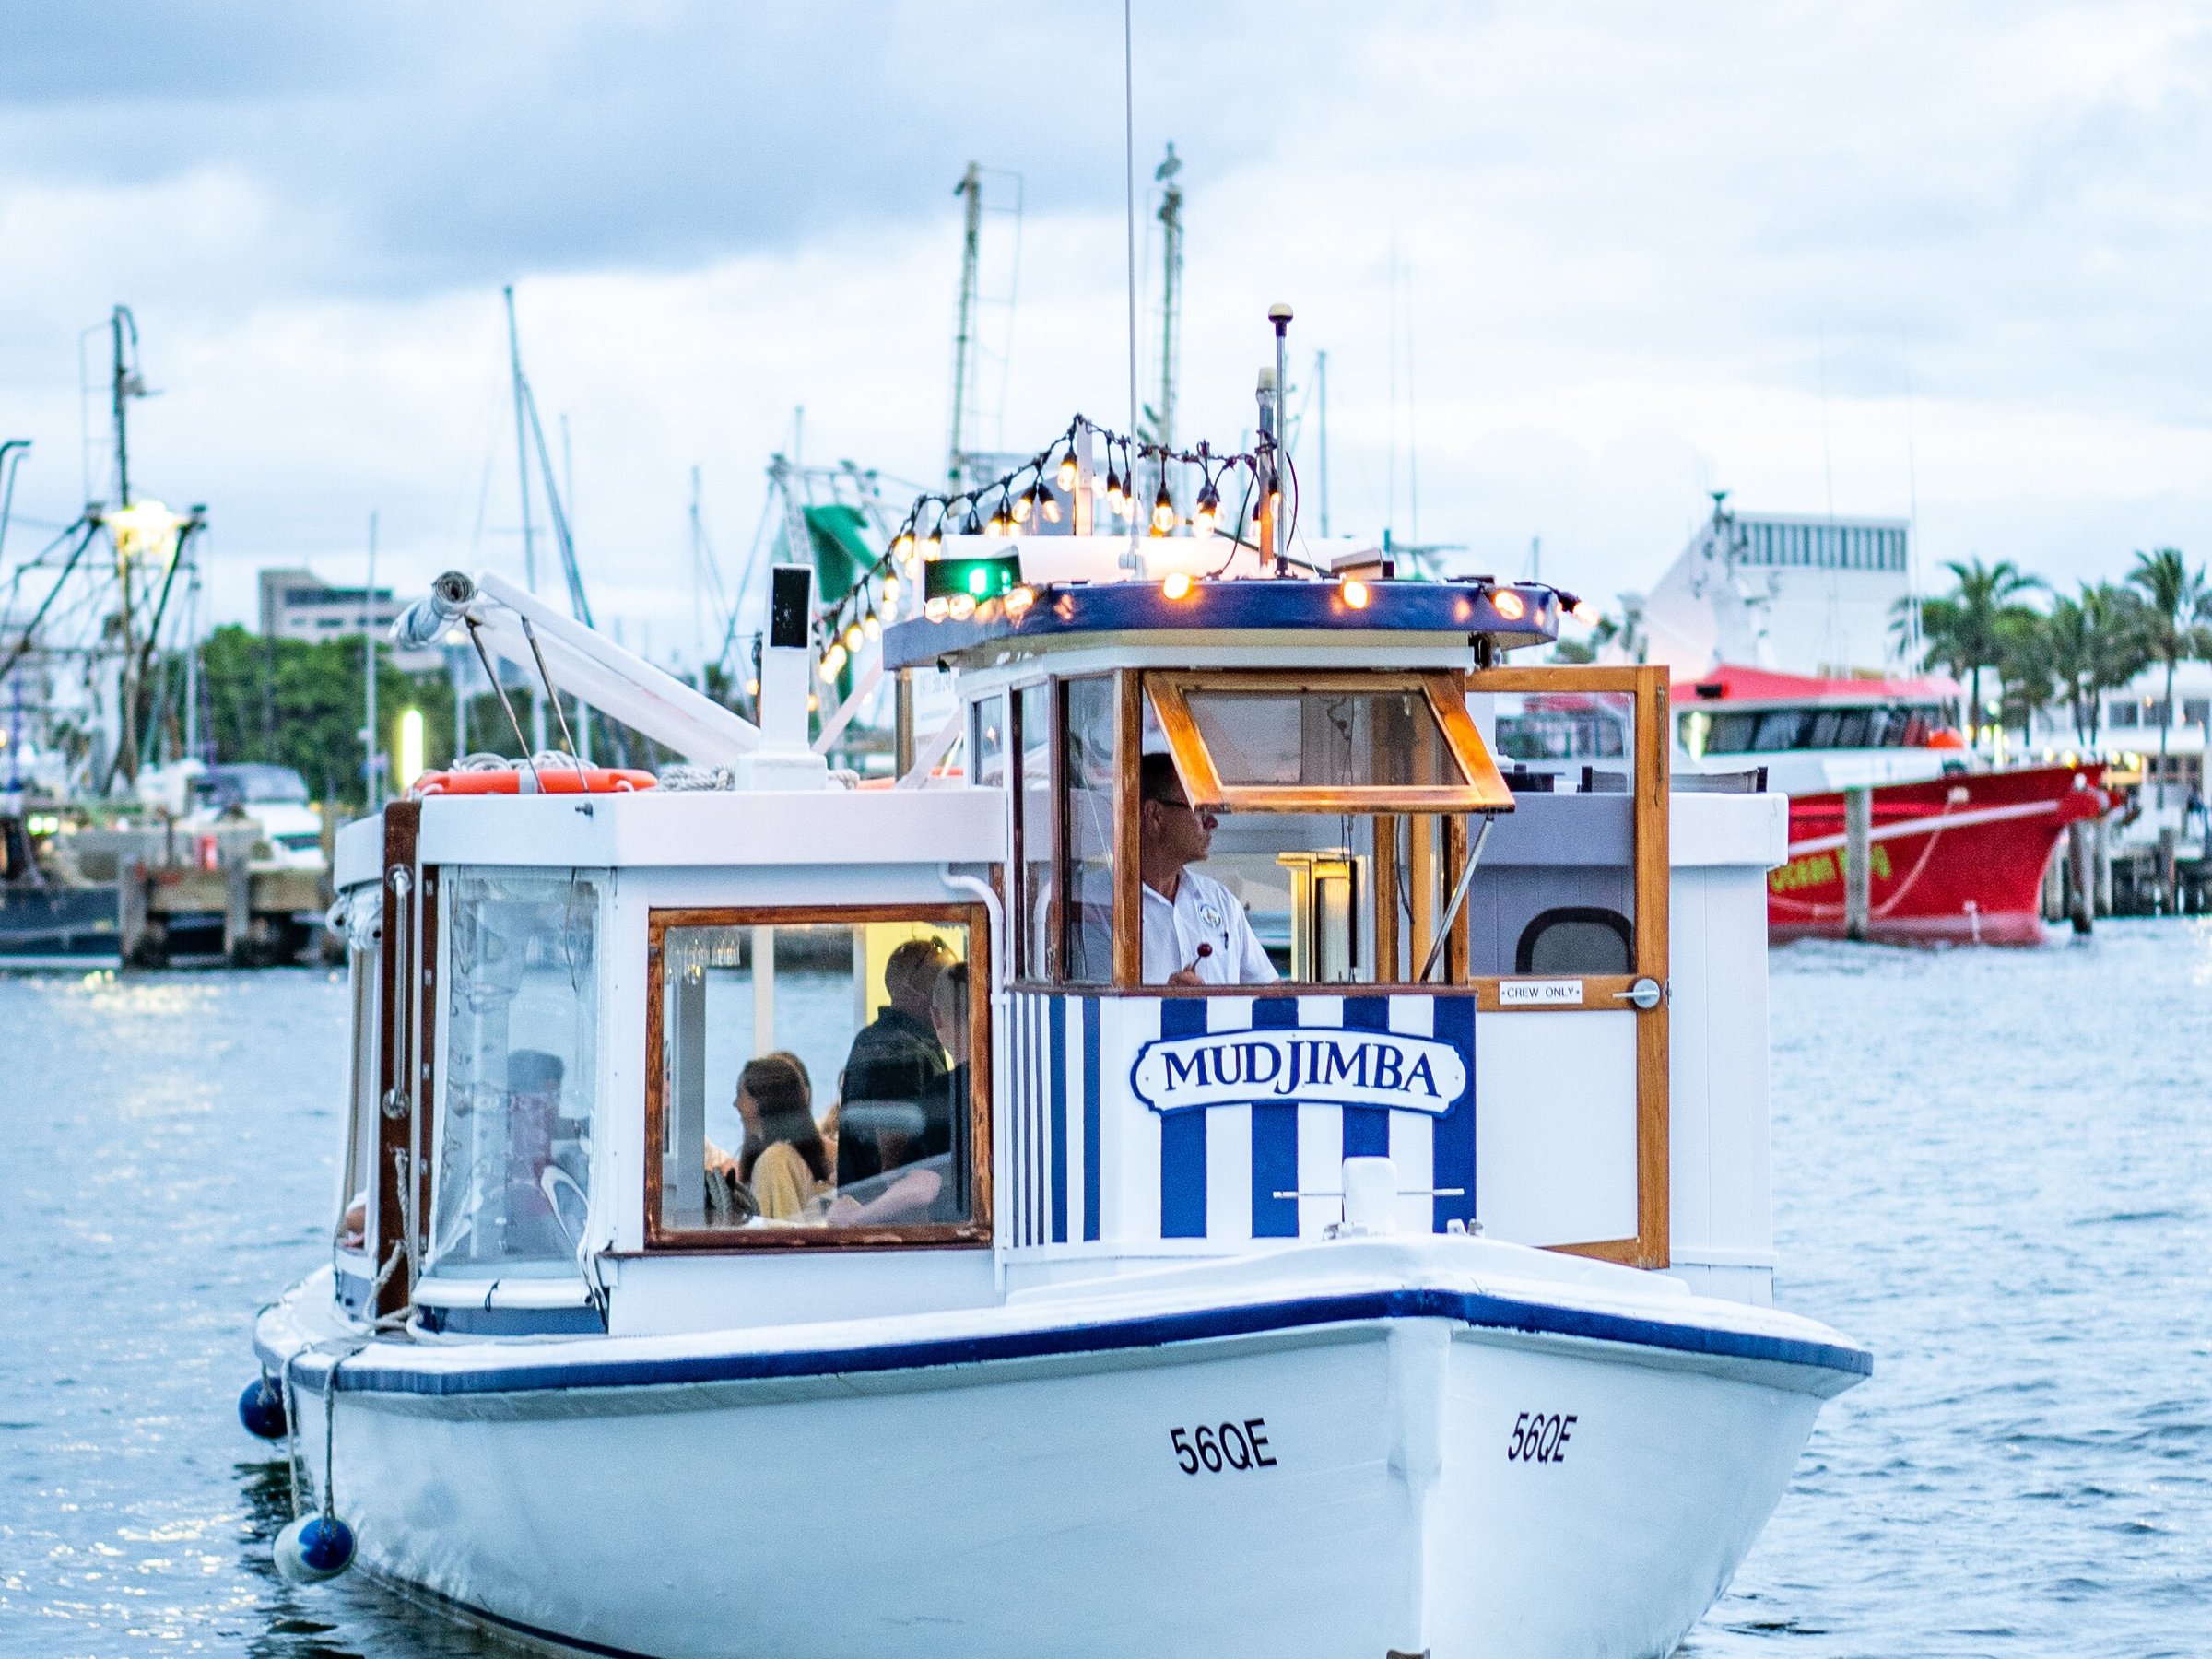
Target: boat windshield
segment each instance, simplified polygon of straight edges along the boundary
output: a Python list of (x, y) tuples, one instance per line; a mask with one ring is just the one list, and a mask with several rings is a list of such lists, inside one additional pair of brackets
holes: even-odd
[(452, 870), (445, 886), (444, 1087), (437, 1120), (432, 1237), (427, 1272), (480, 1277), (488, 1271), (523, 1276), (572, 1273), (587, 1219), (596, 1055), (596, 956), (600, 886), (591, 875), (560, 871), (462, 869)]

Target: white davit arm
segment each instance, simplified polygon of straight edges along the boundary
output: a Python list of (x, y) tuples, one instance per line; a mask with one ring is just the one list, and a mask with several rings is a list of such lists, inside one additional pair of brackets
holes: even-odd
[(431, 644), (455, 621), (473, 622), (486, 650), (519, 666), (535, 681), (538, 668), (522, 623), (526, 618), (554, 688), (580, 698), (595, 709), (695, 762), (726, 766), (758, 749), (761, 739), (759, 728), (651, 664), (489, 571), (472, 581), (458, 571), (439, 577), (429, 595), (412, 606), (393, 624), (393, 641), (406, 648)]

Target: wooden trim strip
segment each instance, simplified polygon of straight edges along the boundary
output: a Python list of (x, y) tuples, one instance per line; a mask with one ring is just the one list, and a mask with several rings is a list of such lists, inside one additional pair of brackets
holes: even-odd
[[(1636, 670), (1635, 959), (1638, 973), (1670, 988), (1670, 898), (1671, 894), (1669, 673), (1664, 665)], [(1640, 1014), (1638, 1021), (1638, 1265), (1662, 1269), (1671, 1262), (1670, 998), (1664, 995), (1656, 1007)]]
[[(394, 1178), (396, 1156), (409, 1154), (406, 1113), (394, 1116), (386, 1102), (405, 1099), (409, 1081), (399, 1075), (405, 1023), (414, 1007), (415, 901), (419, 884), (418, 860), (420, 803), (412, 799), (388, 803), (382, 814), (383, 850), (380, 871), (382, 929), (379, 1044), (377, 1068), (377, 1150), (372, 1182), (377, 1215), (373, 1241), (380, 1264), (401, 1246), (406, 1231), (402, 1190)], [(404, 1255), (379, 1293), (374, 1311), (379, 1316), (398, 1312), (407, 1307), (412, 1287)], [(405, 903), (394, 902), (393, 874), (404, 870), (407, 878)], [(407, 983), (399, 979), (403, 959), (409, 963)]]
[(1113, 834), (1112, 984), (1121, 987), (1137, 986), (1143, 979), (1140, 770), (1143, 732), (1143, 676), (1132, 670), (1121, 670), (1115, 675), (1118, 719)]

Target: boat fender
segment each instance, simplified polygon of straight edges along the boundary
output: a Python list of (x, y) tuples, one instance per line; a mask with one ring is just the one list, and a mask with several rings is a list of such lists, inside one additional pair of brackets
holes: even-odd
[(273, 1548), (274, 1563), (280, 1574), (292, 1583), (303, 1584), (324, 1582), (344, 1572), (353, 1562), (356, 1544), (351, 1529), (336, 1516), (319, 1512), (289, 1523), (278, 1535)]
[(266, 1441), (281, 1440), (286, 1436), (288, 1425), (284, 1401), (281, 1393), (265, 1373), (242, 1392), (238, 1402), (238, 1413), (243, 1427), (254, 1436)]

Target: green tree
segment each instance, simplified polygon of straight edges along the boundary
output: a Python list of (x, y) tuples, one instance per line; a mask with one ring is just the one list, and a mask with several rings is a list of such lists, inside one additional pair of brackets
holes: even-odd
[(1955, 581), (1951, 594), (1924, 601), (1920, 606), (1920, 627), (1927, 661), (1968, 679), (1971, 708), (1969, 726), (1977, 728), (1984, 718), (1981, 679), (1984, 670), (2000, 670), (2009, 645), (2017, 653), (2018, 631), (2042, 619), (2020, 599), (2041, 585), (2006, 559), (1986, 567), (1978, 557), (1968, 563), (1946, 562)]
[(2212, 656), (2212, 631), (2205, 625), (2212, 619), (2212, 593), (2202, 567), (2191, 570), (2180, 549), (2165, 547), (2138, 553), (2126, 580), (2140, 592), (2142, 639), (2149, 660), (2164, 664), (2164, 712), (2159, 751), (2162, 763), (2167, 755), (2173, 715), (2171, 690), (2179, 662)]

